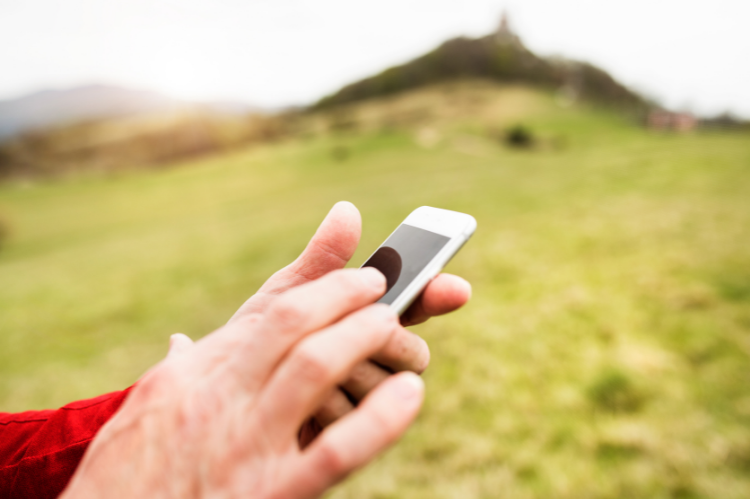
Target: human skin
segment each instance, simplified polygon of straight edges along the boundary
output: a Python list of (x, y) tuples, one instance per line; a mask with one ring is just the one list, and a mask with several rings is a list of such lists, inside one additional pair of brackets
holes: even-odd
[[(248, 313), (261, 313), (274, 297), (293, 287), (319, 278), (327, 273), (344, 267), (352, 257), (358, 245), (361, 233), (361, 219), (358, 211), (352, 203), (340, 202), (333, 207), (302, 254), (291, 264), (273, 275), (256, 294), (246, 301), (230, 321), (237, 320)], [(398, 328), (387, 346), (369, 360), (359, 363), (339, 389), (332, 392), (323, 404), (303, 426), (300, 436), (301, 444), (306, 445), (320, 430), (354, 409), (354, 402), (361, 400), (376, 386), (392, 373), (407, 370), (420, 373), (426, 369), (430, 359), (429, 348), (424, 340), (404, 328)], [(433, 280), (415, 302), (401, 317), (401, 325), (408, 326), (422, 323), (432, 316), (440, 315), (456, 310), (467, 302), (471, 293), (471, 286), (464, 280), (451, 274), (441, 274)], [(191, 340), (183, 335), (173, 335), (171, 349), (183, 350), (192, 344)]]
[[(347, 202), (339, 202), (330, 211), (301, 255), (291, 264), (275, 274), (249, 299), (244, 303), (230, 321), (235, 320), (248, 313), (261, 313), (274, 297), (293, 287), (317, 279), (329, 272), (343, 268), (348, 263), (358, 246), (361, 234), (361, 218), (356, 206)], [(349, 378), (339, 390), (332, 391), (328, 398), (315, 414), (304, 426), (300, 435), (302, 446), (306, 445), (321, 429), (352, 410), (355, 402), (360, 400), (391, 373), (408, 370), (421, 374), (427, 367), (430, 359), (429, 348), (424, 340), (404, 328), (398, 328), (388, 345), (369, 360), (359, 363), (352, 371)], [(451, 312), (463, 306), (471, 296), (471, 285), (460, 277), (448, 274), (441, 274), (430, 282), (424, 291), (401, 317), (401, 325), (406, 326), (420, 324), (431, 317)], [(180, 347), (185, 346), (190, 341), (182, 337)]]
[[(385, 278), (373, 268), (341, 270), (355, 250), (359, 237), (359, 216), (352, 204), (340, 203), (335, 206), (299, 259), (273, 276), (223, 327), (194, 344), (184, 335), (173, 336), (170, 354), (139, 381), (118, 413), (98, 433), (62, 497), (239, 497), (298, 498), (315, 497), (373, 458), (401, 436), (416, 415), (423, 397), (423, 385), (417, 374), (430, 362), (427, 344), (404, 328), (389, 307), (374, 303), (385, 291)], [(436, 278), (402, 320), (409, 325), (458, 307), (468, 299), (470, 287), (454, 275)]]

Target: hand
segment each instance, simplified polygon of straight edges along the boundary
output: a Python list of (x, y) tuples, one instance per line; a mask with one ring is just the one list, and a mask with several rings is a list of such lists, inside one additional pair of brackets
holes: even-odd
[[(253, 314), (262, 314), (278, 295), (294, 287), (316, 280), (330, 272), (344, 267), (353, 255), (359, 242), (361, 230), (361, 220), (358, 210), (351, 203), (341, 202), (334, 206), (302, 253), (293, 263), (276, 273), (262, 286), (258, 292), (245, 302), (230, 320), (229, 324)], [(401, 327), (396, 330), (383, 350), (373, 354), (371, 358), (358, 364), (349, 377), (337, 390), (333, 391), (314, 417), (308, 420), (300, 432), (300, 441), (303, 446), (310, 442), (323, 428), (353, 410), (354, 406), (392, 373), (403, 371), (423, 372), (429, 362), (429, 347), (420, 337)], [(472, 290), (469, 283), (459, 277), (448, 274), (441, 274), (432, 280), (417, 300), (401, 317), (402, 327), (422, 323), (432, 316), (441, 315), (458, 309), (468, 301)], [(193, 342), (184, 335), (178, 334), (171, 337), (170, 352), (187, 350)]]
[(208, 497), (315, 498), (355, 469), (365, 464), (401, 435), (418, 412), (424, 392), (420, 377), (410, 372), (396, 374), (377, 386), (349, 415), (329, 427), (303, 451), (298, 444), (298, 428), (338, 385), (343, 384), (357, 364), (385, 349), (401, 326), (388, 306), (373, 303), (385, 290), (385, 278), (374, 269), (336, 271), (280, 294), (267, 305), (263, 314), (246, 313), (191, 346), (179, 335), (173, 342), (173, 351), (137, 384), (120, 410), (97, 434), (62, 498), (114, 497), (187, 498)]
[[(344, 267), (352, 257), (358, 245), (361, 232), (361, 219), (357, 208), (349, 202), (340, 202), (335, 205), (322, 223), (302, 254), (291, 264), (275, 274), (262, 286), (258, 292), (244, 303), (229, 323), (256, 313), (263, 313), (278, 295), (296, 286), (316, 280), (330, 272)], [(423, 372), (429, 364), (429, 348), (423, 339), (400, 326), (394, 333), (384, 348), (356, 366), (347, 380), (342, 383), (340, 389), (333, 392), (311, 420), (307, 422), (300, 435), (303, 445), (310, 441), (323, 428), (354, 409), (355, 403), (363, 399), (367, 394), (392, 373), (403, 371)], [(422, 294), (401, 317), (401, 325), (408, 326), (422, 323), (432, 316), (442, 315), (457, 309), (468, 301), (472, 290), (469, 283), (459, 277), (447, 274), (441, 274), (431, 281)]]

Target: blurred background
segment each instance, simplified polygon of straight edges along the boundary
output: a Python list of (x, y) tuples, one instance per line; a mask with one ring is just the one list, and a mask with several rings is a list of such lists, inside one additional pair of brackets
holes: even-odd
[(477, 234), (447, 269), (472, 281), (475, 297), (465, 309), (414, 329), (432, 345), (426, 404), (417, 423), (392, 451), (331, 493), (331, 498), (716, 498), (750, 497), (750, 97), (750, 5), (740, 1), (415, 0), (410, 2), (137, 0), (0, 1), (0, 412), (47, 408), (129, 386), (166, 353), (169, 334), (183, 332), (196, 339), (219, 327), (266, 278), (296, 257), (334, 202), (352, 200), (363, 214), (363, 240), (350, 265), (358, 266), (411, 210), (424, 204), (471, 213), (479, 222)]

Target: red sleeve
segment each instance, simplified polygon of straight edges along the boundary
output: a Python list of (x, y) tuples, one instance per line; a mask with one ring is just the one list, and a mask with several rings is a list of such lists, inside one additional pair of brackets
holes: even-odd
[(107, 394), (91, 399), (71, 403), (57, 410), (31, 411), (15, 414), (0, 413), (0, 499), (36, 499), (55, 498), (63, 491), (73, 474), (87, 447), (103, 424), (117, 411), (129, 392), (129, 388), (124, 391)]

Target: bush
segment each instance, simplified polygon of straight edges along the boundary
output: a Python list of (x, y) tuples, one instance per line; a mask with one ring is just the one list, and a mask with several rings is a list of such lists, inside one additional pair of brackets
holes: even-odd
[(505, 142), (508, 146), (516, 148), (531, 148), (535, 143), (535, 138), (530, 130), (522, 125), (517, 125), (507, 130), (505, 136)]

